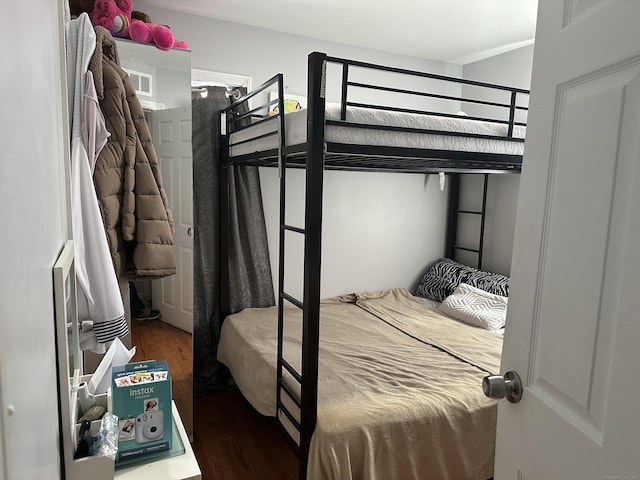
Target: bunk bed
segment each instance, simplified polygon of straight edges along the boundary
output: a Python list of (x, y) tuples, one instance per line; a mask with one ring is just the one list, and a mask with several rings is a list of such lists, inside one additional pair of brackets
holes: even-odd
[[(493, 440), (484, 427), (495, 425), (495, 405), (489, 399), (478, 400), (481, 375), (499, 370), (501, 335), (453, 320), (401, 289), (320, 300), (320, 276), (323, 174), (324, 169), (451, 174), (446, 256), (453, 259), (460, 249), (477, 254), (477, 268), (481, 269), (488, 174), (521, 172), (528, 94), (526, 90), (338, 58), (315, 52), (308, 57), (307, 108), (286, 114), (283, 75), (275, 76), (221, 112), (221, 231), (228, 220), (227, 171), (231, 165), (277, 166), (280, 173), (280, 202), (279, 289), (277, 306), (269, 309), (248, 309), (230, 316), (224, 323), (218, 359), (227, 364), (235, 378), (244, 376), (240, 368), (265, 372), (267, 380), (245, 379), (244, 394), (259, 412), (275, 416), (299, 456), (300, 478), (342, 478), (343, 472), (359, 472), (353, 478), (415, 478), (426, 469), (435, 478), (482, 478), (491, 476)], [(322, 351), (325, 342), (339, 345), (339, 338), (327, 336), (329, 332), (343, 332), (352, 343), (346, 350), (357, 351), (377, 342), (368, 335), (384, 327), (383, 346), (370, 352), (372, 358), (386, 358), (376, 369), (389, 367), (383, 347), (410, 342), (414, 360), (404, 359), (403, 364), (424, 363), (415, 369), (423, 377), (406, 380), (417, 389), (405, 390), (398, 380), (405, 374), (389, 369), (386, 381), (398, 386), (395, 399), (385, 395), (383, 403), (394, 402), (396, 409), (364, 408), (375, 396), (360, 396), (362, 384), (356, 384), (344, 353)], [(298, 300), (284, 290), (285, 231), (304, 236), (303, 298)], [(285, 224), (285, 189), (288, 168), (304, 168), (306, 191), (304, 228)], [(459, 209), (460, 173), (484, 174), (482, 209), (471, 211)], [(456, 234), (459, 214), (481, 216), (480, 240), (477, 248), (457, 244)], [(504, 111), (502, 115), (490, 118), (461, 115), (460, 105), (481, 105)], [(397, 86), (396, 77), (454, 85), (434, 91)], [(461, 96), (462, 87), (506, 93), (506, 102)], [(329, 66), (339, 71), (340, 83), (337, 101), (328, 103), (327, 72)], [(444, 403), (432, 402), (448, 388), (436, 380), (442, 375), (456, 385)], [(460, 453), (460, 433), (472, 435), (468, 429), (473, 424), (472, 432), (486, 432), (479, 438), (471, 436), (467, 452)], [(222, 239), (220, 258), (224, 276), (227, 242)], [(373, 83), (371, 71), (391, 80), (389, 84)], [(428, 100), (426, 108), (393, 98)], [(222, 280), (221, 313), (229, 313)], [(328, 357), (343, 358), (341, 366), (328, 363)], [(435, 110), (431, 105), (444, 103), (456, 106)], [(428, 374), (430, 366), (439, 364), (443, 369)], [(248, 392), (250, 383), (265, 396)], [(233, 348), (222, 344), (235, 336)], [(368, 382), (380, 391), (385, 387), (374, 381)], [(374, 379), (373, 372), (361, 372), (365, 378)], [(464, 418), (457, 426), (451, 418)], [(265, 99), (275, 89), (275, 99)], [(406, 463), (409, 472), (396, 466)], [(244, 352), (235, 356), (224, 351)]]

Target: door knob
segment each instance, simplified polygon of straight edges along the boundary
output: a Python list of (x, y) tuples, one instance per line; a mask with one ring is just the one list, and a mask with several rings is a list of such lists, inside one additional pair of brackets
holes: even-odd
[(188, 227), (187, 230), (187, 234), (189, 238), (193, 238), (194, 236), (194, 228), (192, 227)]
[(523, 392), (522, 382), (518, 374), (513, 371), (508, 371), (503, 375), (490, 375), (483, 378), (482, 385), (483, 391), (486, 396), (491, 398), (500, 399), (506, 397), (509, 402), (513, 403), (517, 403), (521, 400)]

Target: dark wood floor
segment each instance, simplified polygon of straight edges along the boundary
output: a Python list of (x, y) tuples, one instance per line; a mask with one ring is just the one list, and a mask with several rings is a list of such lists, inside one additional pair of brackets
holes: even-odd
[(159, 320), (143, 321), (134, 321), (132, 325), (132, 344), (138, 347), (133, 360), (167, 359), (173, 381), (173, 395), (184, 424), (193, 424), (193, 449), (201, 469), (203, 480), (297, 480), (298, 460), (278, 427), (274, 418), (263, 416), (254, 410), (235, 387), (219, 393), (213, 393), (191, 400), (192, 378), (191, 351), (191, 335)]
[(263, 416), (253, 409), (235, 387), (226, 392), (210, 394), (204, 397), (195, 399), (196, 424), (195, 428), (194, 449), (203, 474), (203, 479), (238, 480), (297, 480), (298, 461), (278, 427), (274, 418)]
[(172, 394), (186, 430), (189, 436), (193, 435), (192, 373), (192, 339), (190, 334), (157, 319), (141, 321), (133, 320), (131, 328), (132, 346), (136, 346), (136, 352), (131, 361), (154, 360), (167, 360), (172, 380)]

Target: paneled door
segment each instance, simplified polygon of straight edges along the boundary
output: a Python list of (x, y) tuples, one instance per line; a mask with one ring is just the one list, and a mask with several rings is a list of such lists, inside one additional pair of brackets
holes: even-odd
[[(0, 480), (6, 480), (6, 464), (4, 456), (5, 449), (4, 446), (5, 439), (4, 434), (5, 431), (3, 427), (3, 417), (4, 416), (0, 415)], [(3, 359), (0, 353), (0, 405), (2, 405), (2, 392), (3, 390), (2, 379)]]
[(193, 206), (192, 184), (191, 107), (182, 107), (150, 112), (150, 123), (154, 145), (159, 161), (165, 187), (174, 219), (175, 231), (173, 236), (177, 270), (176, 275), (152, 281), (152, 290), (153, 306), (161, 311), (163, 321), (188, 332), (193, 333)]
[(499, 402), (495, 479), (566, 480), (640, 479), (640, 410), (637, 403), (640, 396), (640, 323), (638, 297), (640, 286), (640, 129), (640, 0), (540, 0), (532, 79), (530, 109), (519, 198), (512, 266), (512, 283), (501, 371), (515, 371), (521, 376), (525, 391), (520, 403)]

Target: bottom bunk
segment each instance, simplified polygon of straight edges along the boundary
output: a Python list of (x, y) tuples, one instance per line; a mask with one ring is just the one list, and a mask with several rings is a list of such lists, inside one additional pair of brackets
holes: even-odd
[[(464, 323), (444, 314), (437, 305), (400, 288), (376, 292), (353, 294), (323, 300), (320, 305), (320, 323), (317, 420), (309, 451), (307, 479), (353, 478), (373, 480), (441, 478), (480, 480), (490, 478), (493, 472), (497, 401), (484, 397), (481, 387), (482, 377), (499, 370), (502, 339), (500, 333), (471, 325), (464, 308), (469, 292), (454, 291), (453, 295), (467, 294), (463, 302), (447, 301), (449, 312)], [(227, 366), (240, 390), (257, 411), (268, 416), (276, 416), (277, 307), (264, 309), (246, 309), (228, 317), (223, 324), (217, 358)], [(300, 369), (301, 312), (296, 307), (286, 306), (283, 356), (295, 369)], [(290, 410), (294, 412), (300, 385), (284, 376), (294, 398)], [(482, 302), (495, 295), (470, 287)], [(295, 441), (296, 430), (287, 426), (290, 420), (281, 416), (281, 422)]]

